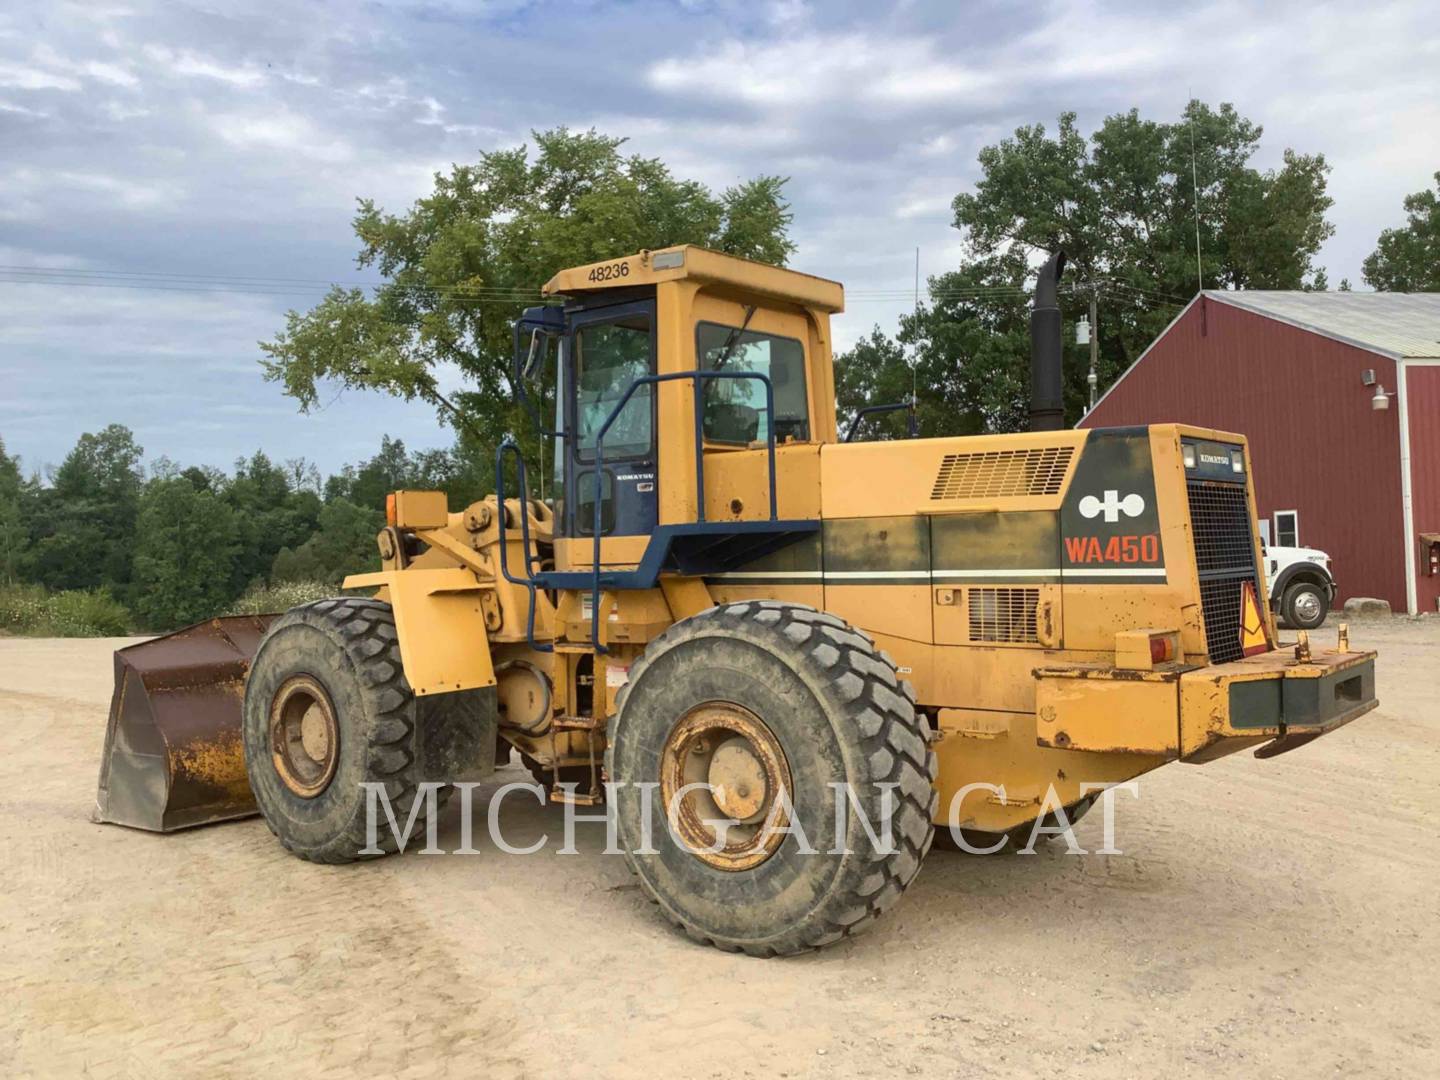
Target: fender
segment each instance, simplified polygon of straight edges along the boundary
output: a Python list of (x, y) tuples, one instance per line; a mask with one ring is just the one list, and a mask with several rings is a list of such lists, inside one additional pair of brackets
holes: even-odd
[(1289, 565), (1279, 572), (1271, 586), (1271, 604), (1278, 604), (1285, 591), (1295, 578), (1305, 576), (1312, 577), (1320, 581), (1330, 600), (1334, 599), (1335, 585), (1333, 577), (1320, 565), (1305, 561), (1300, 561)]
[(416, 696), (421, 696), (495, 687), (496, 681), (480, 595), (483, 590), (495, 588), (493, 582), (480, 582), (471, 571), (458, 567), (394, 570), (346, 576), (343, 588), (380, 588), (383, 592), (376, 597), (390, 602), (396, 625), (405, 675)]

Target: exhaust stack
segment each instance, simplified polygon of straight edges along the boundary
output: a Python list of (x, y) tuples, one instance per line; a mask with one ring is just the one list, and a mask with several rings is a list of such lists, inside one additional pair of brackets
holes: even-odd
[(1064, 421), (1062, 362), (1062, 325), (1057, 293), (1059, 280), (1066, 261), (1064, 251), (1056, 251), (1039, 271), (1030, 319), (1031, 353), (1031, 387), (1030, 430), (1035, 431), (1049, 431), (1062, 429)]

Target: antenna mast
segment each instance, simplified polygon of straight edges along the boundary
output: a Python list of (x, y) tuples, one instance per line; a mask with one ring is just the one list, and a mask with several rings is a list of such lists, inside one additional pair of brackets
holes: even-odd
[(1194, 109), (1195, 99), (1191, 96), (1188, 122), (1192, 163), (1192, 188), (1194, 207), (1196, 250), (1197, 276), (1197, 292), (1203, 292), (1203, 275), (1201, 259), (1201, 240), (1198, 185), (1198, 172), (1196, 160), (1194, 129)]

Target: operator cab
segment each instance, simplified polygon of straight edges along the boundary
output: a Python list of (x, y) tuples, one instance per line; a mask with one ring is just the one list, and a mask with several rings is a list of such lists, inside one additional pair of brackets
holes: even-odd
[[(564, 304), (527, 309), (516, 325), (515, 383), (538, 425), (541, 410), (554, 417), (554, 427), (538, 426), (549, 441), (550, 477), (557, 494), (556, 537), (562, 539), (594, 538), (597, 488), (600, 502), (599, 532), (602, 537), (647, 537), (670, 516), (662, 513), (662, 493), (691, 492), (691, 520), (697, 520), (693, 404), (698, 390), (701, 441), (707, 454), (813, 442), (818, 427), (833, 433), (834, 417), (829, 378), (822, 379), (823, 401), (813, 400), (814, 368), (822, 359), (828, 376), (828, 332), (815, 333), (817, 322), (839, 307), (839, 285), (823, 309), (808, 314), (792, 297), (765, 295), (741, 282), (759, 272), (818, 283), (819, 279), (693, 248), (679, 248), (564, 272), (546, 286), (546, 293), (564, 293)], [(667, 400), (679, 429), (661, 445), (659, 415)], [(696, 371), (717, 376), (691, 380), (682, 374)], [(664, 351), (661, 340), (679, 344)], [(817, 422), (817, 407), (829, 420)]]

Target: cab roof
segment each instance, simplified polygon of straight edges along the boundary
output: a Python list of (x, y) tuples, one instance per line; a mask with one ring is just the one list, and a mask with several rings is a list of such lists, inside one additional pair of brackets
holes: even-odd
[(577, 296), (609, 289), (629, 288), (687, 279), (710, 285), (719, 285), (773, 299), (836, 313), (844, 310), (844, 290), (840, 283), (803, 273), (705, 249), (694, 245), (679, 245), (562, 270), (543, 285), (543, 295)]

